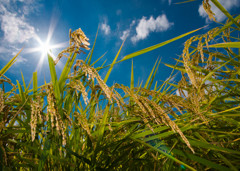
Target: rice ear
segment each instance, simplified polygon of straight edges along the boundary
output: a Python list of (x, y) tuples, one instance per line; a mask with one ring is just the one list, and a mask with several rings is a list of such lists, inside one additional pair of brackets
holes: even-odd
[(0, 87), (0, 112), (2, 112), (5, 106), (4, 103), (4, 93)]
[(208, 15), (211, 20), (212, 18), (215, 22), (216, 20), (214, 16), (215, 14), (212, 12), (211, 7), (210, 3), (209, 5), (209, 0), (203, 0), (202, 3), (204, 9)]

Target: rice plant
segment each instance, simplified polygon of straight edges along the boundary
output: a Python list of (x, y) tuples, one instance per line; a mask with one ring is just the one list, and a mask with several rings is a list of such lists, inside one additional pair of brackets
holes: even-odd
[[(107, 86), (107, 81), (115, 64), (138, 56), (163, 46), (199, 30), (195, 30), (158, 44), (125, 56), (122, 60), (117, 60), (124, 42), (110, 65), (103, 65), (97, 68), (92, 67), (97, 61), (91, 61), (94, 46), (85, 59), (78, 59), (78, 55), (89, 50), (88, 38), (81, 29), (69, 33), (70, 37), (69, 46), (61, 52), (55, 61), (48, 53), (48, 60), (51, 77), (51, 81), (42, 85), (37, 82), (37, 72), (33, 73), (32, 81), (27, 85), (22, 74), (22, 85), (17, 81), (16, 86), (5, 75), (8, 69), (13, 65), (21, 51), (14, 57), (0, 71), (0, 170), (142, 170), (240, 170), (240, 143), (239, 132), (240, 126), (239, 87), (240, 45), (238, 36), (239, 30), (240, 15), (233, 17), (222, 7), (217, 0), (211, 0), (229, 18), (225, 23), (200, 35), (196, 35), (187, 40), (182, 54), (175, 65), (165, 64), (167, 66), (173, 68), (173, 74), (178, 70), (181, 74), (181, 81), (172, 83), (167, 80), (161, 84), (153, 82), (161, 61), (156, 61), (146, 82), (135, 87), (133, 65), (131, 71), (131, 86), (116, 84)], [(58, 79), (55, 66), (64, 55), (68, 59)], [(215, 18), (208, 1), (204, 0), (203, 5), (210, 17)], [(99, 71), (107, 68), (107, 75), (103, 78), (99, 75)], [(12, 86), (10, 91), (5, 91), (5, 86)]]

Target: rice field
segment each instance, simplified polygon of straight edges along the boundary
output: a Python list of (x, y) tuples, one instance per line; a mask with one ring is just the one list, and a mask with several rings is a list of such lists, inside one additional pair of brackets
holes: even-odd
[[(42, 85), (38, 85), (38, 76), (37, 72), (32, 73), (32, 82), (26, 83), (23, 76), (14, 84), (4, 75), (16, 61), (21, 51), (8, 62), (0, 71), (0, 170), (223, 170), (240, 170), (240, 58), (240, 44), (239, 40), (240, 16), (231, 16), (217, 0), (211, 0), (229, 19), (225, 22), (210, 30), (205, 29), (205, 34), (197, 35), (199, 29), (183, 34), (171, 39), (127, 55), (123, 59), (117, 60), (124, 42), (110, 65), (103, 65), (97, 68), (92, 67), (98, 60), (92, 61), (93, 48), (89, 49), (88, 38), (80, 28), (69, 33), (69, 46), (60, 53), (55, 60), (48, 53), (48, 61), (51, 77), (51, 81)], [(106, 85), (107, 81), (115, 64), (126, 60), (130, 62), (133, 58), (163, 46), (193, 33), (192, 37), (185, 42), (182, 54), (176, 61), (176, 65), (164, 64), (173, 70), (169, 78), (161, 83), (153, 81), (161, 61), (156, 61), (146, 82), (135, 85), (133, 64), (131, 70), (131, 85), (123, 85), (116, 83), (112, 85)], [(59, 77), (56, 73), (55, 66), (62, 57), (68, 57), (67, 61)], [(210, 18), (215, 19), (208, 0), (204, 0), (203, 6)], [(170, 81), (176, 73), (180, 73), (180, 81)], [(98, 72), (107, 68), (106, 76), (102, 78)], [(84, 52), (87, 53), (84, 60), (78, 59), (78, 55)], [(5, 90), (5, 86), (12, 86), (10, 91)]]

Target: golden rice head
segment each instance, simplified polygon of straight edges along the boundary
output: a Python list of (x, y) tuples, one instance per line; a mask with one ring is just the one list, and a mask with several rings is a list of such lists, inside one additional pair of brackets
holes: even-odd
[[(117, 87), (122, 89), (125, 93), (125, 94), (129, 95), (138, 106), (140, 108), (139, 112), (140, 110), (140, 116), (143, 120), (143, 121), (149, 128), (153, 133), (154, 131), (152, 127), (149, 123), (148, 119), (147, 118), (149, 117), (147, 109), (146, 109), (142, 103), (137, 95), (131, 90), (127, 87), (122, 85), (121, 86), (117, 84), (115, 84)], [(147, 107), (149, 107), (148, 105)]]
[[(149, 107), (150, 109), (152, 105), (152, 110), (154, 110), (154, 117), (150, 116), (150, 118), (156, 118), (154, 119), (157, 124), (161, 123), (160, 122), (165, 124), (166, 126), (170, 126), (174, 132), (177, 132), (181, 137), (189, 148), (194, 154), (194, 151), (189, 142), (177, 125), (174, 121), (172, 121), (165, 111), (157, 104), (154, 101), (150, 100), (146, 97), (142, 96), (137, 98), (144, 99), (144, 104), (147, 108), (150, 112)], [(152, 96), (155, 93), (149, 92)], [(145, 118), (141, 118), (144, 120), (146, 120), (146, 117), (143, 117)], [(151, 115), (152, 115), (151, 112), (147, 113)], [(158, 119), (161, 118), (161, 121)], [(147, 121), (143, 121), (145, 122)]]
[(65, 130), (66, 128), (62, 119), (59, 113), (57, 113), (56, 118), (56, 129), (58, 133), (58, 134), (62, 136), (62, 145), (66, 145), (66, 137)]
[(159, 115), (162, 119), (162, 120), (165, 124), (166, 125), (171, 127), (173, 131), (178, 133), (186, 144), (190, 150), (194, 153), (195, 153), (188, 140), (177, 125), (174, 121), (172, 121), (165, 111), (157, 104), (154, 101), (150, 100), (149, 101), (153, 106), (156, 110), (155, 111), (159, 113)]
[(190, 60), (189, 52), (189, 48), (192, 42), (196, 40), (197, 38), (195, 37), (193, 37), (189, 39), (185, 42), (185, 45), (182, 56), (183, 57), (184, 65), (185, 68), (189, 78), (191, 81), (191, 82), (194, 86), (195, 87), (197, 88), (198, 86), (195, 78), (195, 74), (192, 72), (191, 67), (190, 69), (191, 64), (189, 60)]
[(70, 28), (69, 35), (70, 38), (69, 43), (69, 47), (68, 47), (59, 53), (55, 61), (55, 66), (58, 62), (63, 56), (68, 57), (68, 56), (64, 54), (69, 53), (76, 53), (80, 54), (81, 52), (85, 53), (80, 49), (82, 48), (88, 50), (91, 48), (87, 47), (91, 44), (87, 41), (89, 40), (86, 36), (84, 32), (80, 28), (71, 33), (71, 29)]
[(202, 2), (204, 10), (205, 10), (209, 17), (209, 18), (214, 20), (215, 22), (216, 20), (214, 16), (215, 14), (212, 12), (211, 7), (210, 3), (209, 5), (209, 0), (203, 0)]
[(36, 130), (38, 119), (39, 117), (39, 121), (42, 122), (42, 118), (41, 114), (42, 110), (42, 105), (41, 101), (40, 96), (37, 96), (35, 101), (34, 99), (31, 104), (31, 122), (30, 120), (31, 133), (32, 141), (34, 141), (36, 132)]
[(91, 49), (88, 46), (91, 44), (87, 41), (89, 40), (81, 29), (80, 27), (79, 29), (78, 29), (71, 33), (71, 30), (70, 33), (70, 46), (74, 45), (78, 48), (80, 49), (81, 47), (87, 50)]
[(78, 80), (75, 81), (71, 84), (73, 84), (73, 88), (74, 88), (79, 91), (81, 92), (83, 98), (86, 105), (89, 103), (88, 95), (86, 91), (86, 89), (82, 82)]
[(48, 119), (51, 118), (50, 123), (51, 121), (51, 127), (53, 132), (53, 128), (56, 127), (56, 130), (58, 134), (62, 136), (62, 144), (65, 145), (66, 145), (66, 141), (65, 128), (66, 128), (60, 115), (57, 110), (56, 106), (55, 105), (56, 102), (54, 96), (53, 90), (53, 86), (51, 85), (49, 85), (47, 89), (47, 95), (48, 93), (47, 100), (48, 104), (47, 109), (47, 117)]
[(202, 41), (203, 37), (200, 37), (199, 40), (197, 48), (200, 53), (202, 62), (204, 62), (204, 58), (203, 49), (203, 45)]
[(85, 115), (81, 114), (77, 112), (74, 112), (74, 116), (75, 116), (78, 122), (77, 121), (77, 125), (81, 126), (87, 133), (90, 139), (93, 141), (93, 137), (91, 133), (91, 130), (88, 124), (88, 122)]
[(49, 85), (47, 89), (47, 104), (48, 102), (47, 111), (47, 122), (50, 117), (51, 121), (51, 126), (53, 130), (54, 124), (54, 120), (56, 116), (56, 111), (57, 113), (55, 106), (55, 101), (53, 93), (53, 89), (52, 85)]
[(111, 103), (112, 101), (112, 93), (108, 86), (105, 83), (101, 78), (96, 70), (88, 65), (84, 63), (85, 62), (81, 60), (77, 60), (76, 65), (77, 66), (79, 66), (85, 74), (85, 75), (88, 79), (88, 80), (92, 79), (92, 80), (96, 79), (98, 81), (99, 85)]
[(0, 112), (2, 112), (5, 106), (4, 103), (4, 93), (0, 87)]

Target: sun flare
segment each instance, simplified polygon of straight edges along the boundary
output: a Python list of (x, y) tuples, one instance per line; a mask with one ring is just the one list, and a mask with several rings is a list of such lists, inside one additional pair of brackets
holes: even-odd
[(40, 50), (42, 54), (46, 54), (50, 52), (51, 48), (51, 45), (47, 42), (45, 42), (40, 45)]

